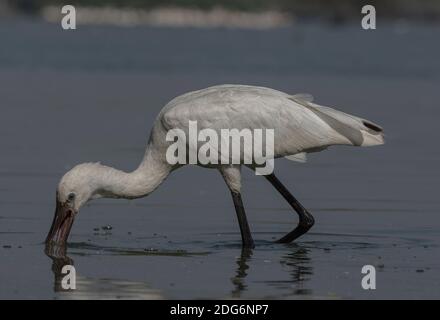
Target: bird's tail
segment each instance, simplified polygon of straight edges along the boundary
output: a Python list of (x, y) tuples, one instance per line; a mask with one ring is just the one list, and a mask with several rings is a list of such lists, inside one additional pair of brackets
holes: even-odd
[(292, 96), (291, 99), (307, 108), (316, 114), (334, 130), (349, 140), (353, 146), (372, 146), (384, 144), (384, 135), (382, 127), (368, 120), (364, 119), (327, 107), (316, 104), (296, 96)]

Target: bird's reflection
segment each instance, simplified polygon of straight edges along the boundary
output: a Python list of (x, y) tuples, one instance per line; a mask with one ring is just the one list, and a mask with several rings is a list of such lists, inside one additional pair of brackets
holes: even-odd
[(50, 245), (46, 245), (45, 249), (45, 253), (52, 261), (52, 271), (54, 275), (54, 292), (60, 292), (69, 291), (69, 289), (64, 289), (62, 286), (62, 279), (67, 275), (62, 273), (63, 266), (69, 265), (74, 266), (74, 261), (66, 254), (67, 250), (67, 246)]
[(66, 253), (66, 246), (46, 246), (45, 251), (46, 255), (52, 260), (52, 271), (54, 275), (54, 291), (58, 294), (69, 292), (67, 295), (59, 295), (64, 299), (141, 299), (148, 300), (164, 298), (160, 291), (152, 288), (143, 282), (132, 281), (107, 278), (103, 279), (86, 277), (77, 275), (75, 277), (76, 289), (63, 289), (62, 282), (66, 275), (62, 270), (64, 266), (69, 265), (73, 266), (74, 262)]
[(235, 276), (231, 280), (235, 289), (232, 292), (232, 297), (236, 298), (240, 298), (242, 292), (246, 290), (247, 286), (245, 282), (245, 279), (247, 275), (247, 269), (249, 269), (248, 261), (252, 256), (253, 250), (249, 248), (242, 248), (240, 257), (237, 260), (237, 265), (238, 265)]
[[(298, 245), (291, 245), (287, 247), (288, 251), (280, 257), (279, 262), (288, 275), (288, 279), (284, 280), (277, 280), (269, 279), (263, 282), (267, 284), (284, 290), (288, 289), (287, 296), (308, 295), (313, 292), (305, 287), (306, 282), (310, 280), (313, 274), (313, 269), (311, 265), (311, 259), (309, 255), (309, 249)], [(231, 280), (233, 287), (231, 294), (232, 298), (241, 298), (243, 293), (248, 290), (248, 285), (246, 281), (251, 266), (252, 258), (254, 251), (248, 248), (242, 248), (240, 255), (236, 261), (236, 268), (235, 273)], [(66, 274), (62, 273), (63, 267), (67, 265), (74, 265), (73, 259), (67, 256), (67, 246), (56, 246), (48, 245), (45, 249), (45, 253), (52, 261), (52, 271), (54, 275), (54, 292), (65, 292), (70, 290), (62, 288), (62, 281)]]
[[(308, 295), (312, 293), (310, 289), (305, 288), (305, 283), (310, 280), (313, 273), (313, 269), (311, 265), (311, 260), (309, 256), (309, 249), (295, 245), (290, 245), (288, 253), (282, 255), (279, 261), (281, 265), (287, 272), (289, 276), (289, 280), (278, 281), (268, 280), (264, 282), (268, 284), (287, 289), (293, 288), (293, 292), (286, 293), (289, 295)], [(251, 265), (250, 263), (253, 254), (253, 250), (248, 248), (242, 248), (241, 253), (236, 262), (237, 266), (235, 276), (231, 278), (233, 289), (230, 295), (234, 298), (240, 298), (243, 292), (244, 292), (249, 288), (246, 279)]]
[(309, 280), (313, 274), (313, 269), (311, 265), (311, 260), (308, 254), (309, 253), (309, 249), (299, 246), (294, 246), (292, 250), (281, 258), (280, 263), (286, 268), (290, 275), (291, 279), (290, 283), (293, 290), (293, 295), (307, 295), (312, 293), (310, 289), (304, 288), (304, 284)]

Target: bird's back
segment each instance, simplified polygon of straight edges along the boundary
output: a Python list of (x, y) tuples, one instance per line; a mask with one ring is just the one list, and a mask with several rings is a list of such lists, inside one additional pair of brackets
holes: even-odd
[(158, 117), (157, 124), (166, 130), (175, 129), (181, 129), (188, 135), (189, 121), (197, 121), (197, 130), (214, 129), (219, 135), (221, 129), (251, 129), (273, 129), (275, 140), (274, 152), (277, 157), (319, 150), (334, 144), (362, 145), (366, 134), (379, 133), (365, 126), (366, 120), (352, 116), (328, 107), (323, 107), (305, 100), (302, 96), (296, 96), (272, 89), (263, 87), (240, 85), (219, 85), (187, 93), (173, 99), (164, 107)]

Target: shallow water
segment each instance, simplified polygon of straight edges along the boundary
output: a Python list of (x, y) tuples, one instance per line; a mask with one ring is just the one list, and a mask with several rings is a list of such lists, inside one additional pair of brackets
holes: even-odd
[[(136, 299), (193, 298), (330, 298), (440, 298), (439, 232), (440, 224), (438, 123), (440, 94), (439, 27), (384, 25), (374, 32), (361, 31), (358, 27), (301, 26), (287, 29), (257, 31), (144, 28), (82, 27), (74, 32), (62, 32), (58, 26), (34, 21), (0, 20), (0, 88), (1, 106), (0, 131), (0, 298), (132, 298)], [(66, 257), (52, 259), (45, 255), (43, 242), (53, 217), (56, 184), (63, 173), (78, 162), (99, 161), (126, 170), (134, 169), (142, 157), (148, 134), (155, 117), (164, 104), (178, 94), (218, 83), (242, 83), (268, 86), (292, 93), (312, 92), (319, 104), (330, 105), (377, 122), (385, 128), (387, 145), (381, 147), (360, 149), (340, 147), (309, 156), (307, 165), (280, 160), (275, 163), (276, 174), (314, 215), (317, 223), (309, 233), (288, 246), (271, 242), (291, 230), (297, 217), (266, 180), (245, 171), (243, 197), (257, 246), (253, 251), (241, 251), (238, 226), (229, 193), (217, 171), (188, 166), (172, 174), (160, 188), (147, 198), (135, 201), (101, 200), (92, 203), (81, 211), (72, 231)], [(77, 291), (59, 292), (59, 266), (71, 261), (77, 269)], [(377, 269), (377, 290), (367, 292), (361, 288), (361, 267), (368, 263)], [(112, 230), (101, 230), (111, 224)]]

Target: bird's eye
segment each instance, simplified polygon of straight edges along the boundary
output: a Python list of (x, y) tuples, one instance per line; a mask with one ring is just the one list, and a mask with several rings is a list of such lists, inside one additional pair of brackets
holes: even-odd
[(75, 194), (74, 193), (70, 193), (68, 196), (67, 200), (70, 202), (72, 202), (75, 198)]

